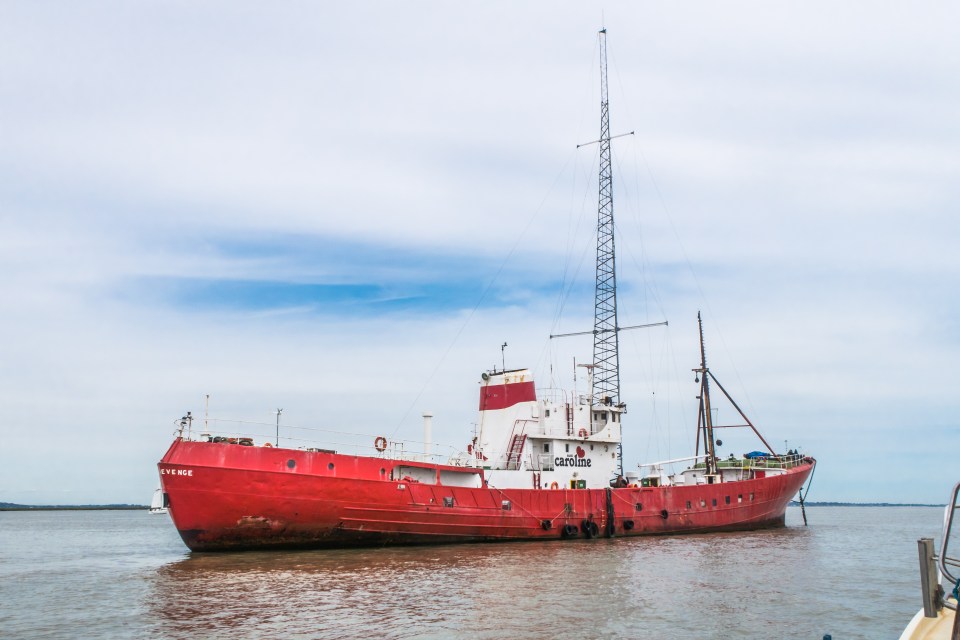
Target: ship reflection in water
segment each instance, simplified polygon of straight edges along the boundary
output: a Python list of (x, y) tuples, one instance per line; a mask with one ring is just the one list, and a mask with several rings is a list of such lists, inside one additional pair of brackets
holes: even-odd
[[(500, 638), (508, 628), (527, 638), (588, 637), (719, 637), (739, 628), (736, 637), (769, 637), (788, 627), (805, 631), (796, 637), (820, 637), (823, 600), (808, 595), (821, 588), (811, 564), (811, 528), (797, 527), (746, 533), (554, 543), (510, 543), (356, 550), (198, 554), (158, 569), (152, 587), (152, 616), (160, 631), (173, 637), (255, 631), (266, 636), (345, 637), (451, 637)], [(711, 615), (691, 615), (696, 608)]]
[(812, 507), (809, 527), (802, 527), (799, 508), (787, 509), (787, 528), (741, 533), (655, 537), (297, 552), (190, 554), (164, 518), (140, 512), (9, 512), (0, 516), (0, 634), (5, 638), (360, 638), (594, 638), (749, 639), (784, 638), (894, 638), (920, 606), (916, 540), (942, 525), (942, 508)]

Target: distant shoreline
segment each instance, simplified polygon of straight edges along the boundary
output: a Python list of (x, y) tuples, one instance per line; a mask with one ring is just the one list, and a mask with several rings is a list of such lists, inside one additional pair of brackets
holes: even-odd
[(0, 503), (0, 511), (60, 511), (67, 510), (71, 511), (84, 510), (149, 510), (150, 506), (144, 505), (122, 504), (92, 505), (25, 505), (10, 503)]
[[(805, 501), (804, 506), (813, 507), (811, 506), (822, 507), (938, 507), (943, 508), (945, 504), (908, 503), (863, 503), (841, 502), (819, 502)], [(792, 500), (788, 506), (800, 506), (800, 501)]]

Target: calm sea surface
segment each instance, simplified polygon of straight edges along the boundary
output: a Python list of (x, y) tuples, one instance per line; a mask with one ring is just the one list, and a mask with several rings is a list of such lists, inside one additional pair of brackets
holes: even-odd
[(537, 543), (486, 544), (365, 550), (191, 554), (181, 542), (168, 517), (140, 512), (0, 512), (0, 636), (5, 638), (144, 637), (171, 638), (660, 638), (823, 638), (896, 638), (920, 605), (916, 539), (923, 536), (937, 537), (943, 512), (937, 508), (808, 508), (809, 526), (803, 528), (798, 508), (788, 510), (787, 529), (737, 534)]

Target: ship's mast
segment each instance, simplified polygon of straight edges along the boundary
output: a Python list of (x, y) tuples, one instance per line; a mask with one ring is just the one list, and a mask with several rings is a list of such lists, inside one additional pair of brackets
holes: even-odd
[(593, 363), (595, 367), (592, 392), (595, 403), (619, 404), (620, 398), (618, 338), (612, 184), (611, 145), (608, 98), (606, 32), (605, 28), (599, 31), (601, 76), (601, 128), (600, 139), (599, 196), (597, 242)]
[[(705, 344), (701, 314), (698, 311), (698, 322), (700, 342), (701, 362), (698, 368), (693, 369), (697, 376), (695, 382), (700, 382), (699, 408), (697, 438), (697, 452), (699, 456), (699, 441), (702, 432), (704, 440), (704, 452), (706, 456), (706, 470), (708, 475), (717, 473), (716, 444), (714, 437), (714, 430), (718, 428), (749, 427), (772, 455), (777, 456), (775, 450), (765, 439), (756, 427), (709, 369), (706, 364)], [(714, 425), (710, 393), (710, 384), (711, 379), (741, 417), (745, 424), (729, 425)]]
[(698, 322), (700, 342), (701, 362), (699, 368), (694, 370), (699, 377), (701, 386), (700, 393), (700, 410), (699, 421), (703, 430), (704, 442), (704, 449), (706, 457), (706, 472), (708, 476), (716, 473), (716, 457), (709, 384), (710, 373), (706, 363), (704, 334), (701, 316), (698, 311)]

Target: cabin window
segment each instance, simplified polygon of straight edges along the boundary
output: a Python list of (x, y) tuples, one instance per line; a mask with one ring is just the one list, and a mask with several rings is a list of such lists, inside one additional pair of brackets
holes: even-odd
[(545, 409), (545, 417), (550, 417), (550, 411), (549, 409)]
[(454, 505), (454, 498), (451, 496), (447, 496), (443, 497), (443, 506), (446, 507), (453, 507)]
[(691, 509), (691, 501), (686, 501), (686, 509)]
[(742, 503), (742, 499), (743, 500), (742, 494), (738, 494), (738, 503)]
[(754, 494), (752, 491), (749, 495), (749, 497), (750, 501), (754, 501)]
[(700, 505), (701, 507), (705, 507), (706, 505), (706, 503), (704, 499), (701, 499), (700, 501)]
[(569, 448), (569, 444), (566, 444), (565, 447), (565, 452), (568, 453), (569, 453), (570, 449)]
[(544, 453), (549, 453), (550, 449), (550, 447), (549, 443), (544, 443), (543, 448)]
[(717, 501), (716, 499), (712, 499), (712, 506), (716, 507), (717, 505)]
[(511, 501), (507, 500), (503, 500), (502, 503), (502, 510), (507, 511), (513, 510), (512, 509), (512, 505)]
[(730, 504), (731, 502), (730, 496), (725, 496), (725, 504)]

